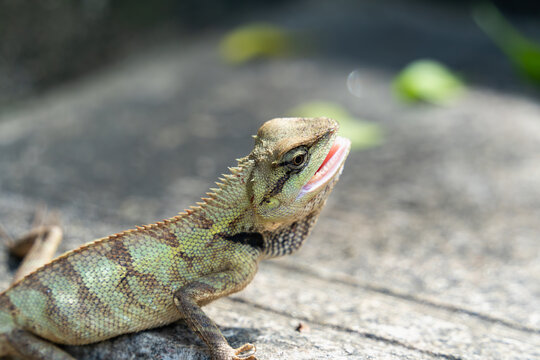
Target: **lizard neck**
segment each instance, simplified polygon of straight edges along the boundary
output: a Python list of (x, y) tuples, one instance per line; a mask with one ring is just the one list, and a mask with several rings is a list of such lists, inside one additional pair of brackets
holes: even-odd
[(213, 232), (231, 235), (238, 233), (255, 231), (255, 218), (251, 203), (248, 186), (253, 166), (253, 161), (247, 158), (239, 159), (238, 166), (229, 168), (231, 174), (226, 174), (221, 177), (217, 183), (218, 187), (210, 190), (205, 198), (194, 207), (190, 208), (186, 212), (190, 220), (195, 222), (199, 221), (206, 222)]
[(321, 211), (315, 211), (300, 219), (290, 224), (285, 225), (273, 231), (263, 231), (262, 233), (265, 243), (263, 251), (263, 258), (273, 258), (291, 254), (298, 250), (308, 236), (316, 222)]
[(189, 208), (181, 218), (188, 220), (189, 225), (206, 229), (215, 235), (235, 241), (239, 240), (261, 244), (263, 258), (272, 258), (291, 254), (298, 250), (308, 236), (320, 213), (319, 209), (295, 221), (282, 224), (268, 224), (260, 220), (253, 210), (251, 189), (250, 185), (254, 161), (247, 158), (240, 159), (237, 167), (230, 168), (231, 173), (222, 176), (217, 183), (218, 188), (211, 189), (205, 198), (194, 207)]
[(200, 221), (206, 221), (212, 232), (222, 234), (228, 238), (234, 238), (236, 234), (245, 239), (262, 239), (262, 258), (272, 258), (291, 254), (298, 250), (308, 236), (320, 213), (320, 210), (316, 210), (302, 218), (295, 221), (282, 224), (265, 223), (256, 215), (252, 205), (251, 180), (254, 163), (247, 157), (239, 160), (238, 166), (230, 169), (231, 173), (222, 176), (217, 184), (218, 188), (212, 189), (197, 207), (187, 210), (191, 224)]

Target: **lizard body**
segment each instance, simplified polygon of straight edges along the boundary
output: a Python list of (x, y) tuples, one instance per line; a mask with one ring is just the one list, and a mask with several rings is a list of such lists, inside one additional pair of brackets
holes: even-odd
[(240, 359), (255, 359), (254, 355), (239, 357), (243, 352), (255, 348), (249, 343), (236, 350), (231, 348), (213, 321), (205, 315), (201, 306), (242, 289), (254, 278), (260, 259), (289, 254), (298, 249), (314, 224), (342, 169), (349, 150), (349, 141), (336, 136), (337, 122), (326, 118), (293, 118), (270, 120), (259, 129), (253, 151), (239, 162), (198, 205), (173, 218), (97, 240), (65, 254), (31, 272), (0, 294), (0, 355), (12, 355), (28, 359), (73, 359), (55, 344), (81, 345), (97, 342), (116, 336), (168, 324), (182, 318), (208, 345), (213, 359), (221, 360)]

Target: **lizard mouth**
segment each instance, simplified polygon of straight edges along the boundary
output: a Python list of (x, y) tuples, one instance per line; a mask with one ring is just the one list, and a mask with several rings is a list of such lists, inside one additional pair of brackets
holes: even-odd
[(307, 193), (315, 191), (328, 183), (336, 174), (340, 174), (343, 167), (343, 164), (349, 152), (351, 143), (349, 139), (343, 137), (337, 136), (326, 157), (316, 172), (312, 177), (302, 188), (298, 197), (301, 197)]

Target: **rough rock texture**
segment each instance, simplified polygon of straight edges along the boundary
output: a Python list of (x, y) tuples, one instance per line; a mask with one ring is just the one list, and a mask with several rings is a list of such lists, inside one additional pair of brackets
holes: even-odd
[[(0, 223), (15, 236), (29, 228), (33, 212), (40, 203), (59, 210), (67, 235), (62, 251), (104, 235), (171, 216), (195, 202), (226, 167), (251, 150), (251, 136), (266, 119), (284, 115), (296, 104), (320, 98), (341, 103), (357, 116), (380, 123), (387, 135), (383, 146), (350, 154), (343, 176), (310, 239), (297, 255), (263, 264), (257, 277), (245, 291), (206, 307), (234, 346), (249, 341), (257, 345), (260, 359), (525, 359), (540, 358), (540, 105), (534, 92), (521, 92), (504, 60), (463, 13), (390, 2), (396, 14), (374, 1), (361, 4), (343, 3), (345, 12), (358, 19), (350, 24), (347, 42), (356, 49), (369, 48), (370, 53), (345, 56), (345, 52), (295, 59), (258, 62), (232, 69), (221, 63), (216, 50), (220, 34), (214, 33), (194, 38), (188, 43), (162, 46), (4, 113), (0, 119)], [(450, 107), (399, 105), (388, 91), (395, 65), (426, 54), (453, 63), (477, 81), (463, 98)], [(79, 359), (207, 359), (202, 342), (181, 322), (168, 327), (120, 337), (97, 345), (68, 348)], [(269, 20), (314, 24), (317, 15), (328, 14), (328, 22), (320, 25), (321, 34), (328, 29), (326, 41), (345, 35), (346, 23), (336, 22), (325, 1), (265, 14)], [(355, 68), (364, 80), (365, 92), (359, 99), (348, 94), (344, 79)], [(1, 284), (6, 287), (15, 262), (0, 251)], [(399, 46), (406, 37), (426, 46), (422, 55), (422, 46)], [(503, 82), (505, 92), (494, 86)], [(370, 35), (379, 43), (372, 45)]]

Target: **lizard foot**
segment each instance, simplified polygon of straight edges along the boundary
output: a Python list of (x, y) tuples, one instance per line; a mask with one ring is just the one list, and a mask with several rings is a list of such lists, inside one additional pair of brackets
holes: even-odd
[(247, 343), (236, 349), (230, 348), (232, 347), (227, 346), (227, 349), (223, 349), (219, 352), (213, 355), (212, 360), (257, 360), (254, 354), (255, 350), (255, 346), (251, 344)]
[[(253, 344), (247, 343), (236, 349), (234, 349), (234, 353), (233, 360), (257, 360), (257, 359), (254, 354), (256, 350), (255, 346)], [(250, 354), (243, 355), (241, 358), (237, 356), (241, 354), (246, 352), (249, 352)]]

